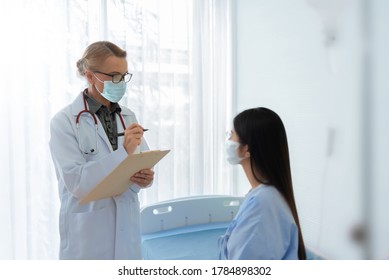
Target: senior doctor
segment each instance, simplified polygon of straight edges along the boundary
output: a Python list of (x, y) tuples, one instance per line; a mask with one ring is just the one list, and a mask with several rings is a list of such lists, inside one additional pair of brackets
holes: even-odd
[[(140, 219), (138, 193), (140, 189), (150, 186), (153, 180), (154, 173), (151, 169), (141, 170), (128, 180), (129, 189), (119, 196), (91, 202), (84, 205), (79, 205), (79, 200), (84, 196), (94, 187), (122, 161), (130, 154), (149, 149), (143, 137), (143, 127), (138, 124), (134, 113), (129, 109), (118, 104), (125, 92), (127, 83), (131, 78), (132, 74), (128, 73), (126, 56), (126, 52), (111, 42), (101, 41), (89, 45), (85, 51), (83, 56), (77, 63), (78, 73), (87, 79), (89, 86), (79, 94), (72, 103), (57, 113), (51, 121), (51, 132), (50, 147), (57, 177), (61, 204), (59, 220), (60, 230), (60, 259), (141, 259), (141, 250)], [(117, 135), (124, 132), (123, 137)]]

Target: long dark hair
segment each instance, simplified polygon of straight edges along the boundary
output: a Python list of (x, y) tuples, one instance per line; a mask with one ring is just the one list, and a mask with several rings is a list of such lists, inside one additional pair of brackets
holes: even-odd
[(249, 109), (242, 112), (235, 117), (233, 122), (235, 131), (237, 134), (242, 145), (248, 145), (250, 156), (251, 169), (255, 179), (259, 182), (274, 186), (283, 196), (286, 200), (290, 208), (296, 224), (298, 228), (298, 237), (299, 241), (298, 252), (299, 259), (306, 259), (306, 253), (296, 206), (293, 190), (288, 147), (286, 132), (281, 119), (276, 113), (269, 109), (261, 107), (259, 108)]

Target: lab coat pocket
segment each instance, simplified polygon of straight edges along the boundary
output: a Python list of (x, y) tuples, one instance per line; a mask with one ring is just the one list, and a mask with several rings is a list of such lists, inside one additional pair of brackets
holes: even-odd
[(113, 257), (115, 222), (114, 208), (106, 207), (92, 212), (72, 213), (70, 214), (69, 233), (69, 256), (74, 259), (112, 259)]
[(130, 230), (129, 234), (131, 237), (130, 245), (131, 243), (132, 252), (130, 252), (130, 259), (140, 259), (141, 257), (141, 243), (140, 222), (140, 207), (138, 198), (136, 194), (134, 192), (135, 196), (134, 199), (130, 204), (130, 224)]
[(130, 226), (129, 224), (130, 236), (134, 237), (132, 238), (131, 242), (136, 244), (140, 244), (141, 239), (140, 230), (140, 205), (139, 201), (138, 196), (137, 194), (132, 192), (133, 191), (127, 191), (128, 195), (130, 196), (129, 202), (130, 220), (129, 218)]
[(117, 216), (118, 226), (117, 237), (115, 247), (116, 247), (115, 256), (116, 259), (140, 259), (141, 257), (140, 242), (141, 244), (140, 226), (139, 201), (136, 193), (130, 190), (129, 190), (119, 196), (115, 198), (115, 200), (117, 207)]

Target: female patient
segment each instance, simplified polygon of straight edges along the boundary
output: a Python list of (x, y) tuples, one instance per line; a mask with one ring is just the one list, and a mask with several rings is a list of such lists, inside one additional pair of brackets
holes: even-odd
[(229, 138), (226, 143), (227, 160), (232, 164), (240, 164), (243, 168), (251, 187), (236, 216), (230, 224), (225, 234), (219, 238), (219, 258), (224, 259), (306, 259), (306, 254), (293, 192), (286, 133), (280, 117), (274, 112), (265, 108), (256, 108), (243, 111), (234, 118), (234, 127)]

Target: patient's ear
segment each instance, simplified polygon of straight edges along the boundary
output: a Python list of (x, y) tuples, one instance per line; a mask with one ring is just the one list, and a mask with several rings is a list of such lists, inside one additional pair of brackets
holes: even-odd
[(242, 149), (242, 153), (243, 157), (247, 158), (250, 157), (250, 154), (248, 145), (246, 145), (248, 144), (244, 145)]

